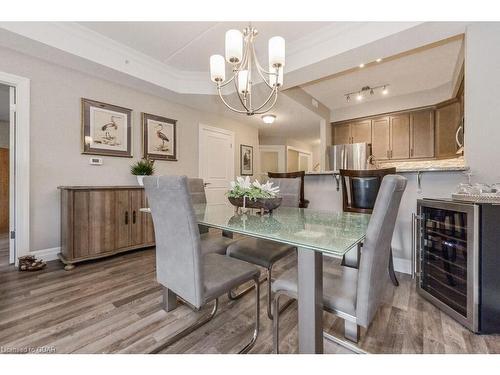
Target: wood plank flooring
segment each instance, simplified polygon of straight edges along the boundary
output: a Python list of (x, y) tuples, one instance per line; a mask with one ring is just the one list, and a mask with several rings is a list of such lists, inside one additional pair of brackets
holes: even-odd
[(0, 233), (0, 266), (4, 266), (8, 265), (9, 261), (9, 242), (8, 233)]
[[(197, 313), (182, 305), (169, 314), (161, 309), (161, 290), (155, 279), (155, 260), (153, 248), (124, 254), (107, 259), (80, 264), (73, 271), (65, 271), (58, 261), (50, 262), (45, 270), (34, 273), (22, 273), (7, 265), (0, 265), (0, 346), (5, 350), (35, 348), (43, 347), (57, 353), (147, 353), (183, 327), (209, 311), (210, 305)], [(412, 280), (407, 275), (399, 275), (401, 285), (397, 288), (387, 286), (384, 302), (369, 330), (362, 330), (361, 348), (372, 353), (500, 353), (500, 335), (480, 336), (473, 334), (418, 296)], [(219, 312), (211, 322), (164, 351), (166, 353), (235, 353), (250, 339), (253, 328), (254, 297), (252, 293), (235, 302), (221, 298)], [(295, 353), (297, 349), (297, 312), (295, 303), (281, 316), (281, 353)], [(266, 288), (262, 287), (261, 332), (252, 353), (270, 353), (272, 342), (271, 322), (265, 315)], [(325, 329), (342, 337), (342, 321), (325, 312)], [(296, 258), (292, 256), (283, 260), (277, 265), (276, 274), (296, 265)], [(346, 349), (325, 341), (325, 352), (330, 353), (349, 353)]]

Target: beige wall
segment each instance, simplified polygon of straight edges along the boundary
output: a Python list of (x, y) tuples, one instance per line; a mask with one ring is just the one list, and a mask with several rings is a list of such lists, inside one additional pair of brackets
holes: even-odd
[[(140, 115), (141, 111), (164, 116), (178, 120), (178, 162), (159, 161), (156, 164), (157, 174), (184, 174), (190, 176), (198, 176), (198, 123), (202, 123), (235, 131), (235, 174), (239, 175), (239, 145), (243, 143), (253, 146), (256, 151), (259, 145), (257, 129), (213, 114), (197, 111), (133, 89), (71, 70), (6, 49), (0, 49), (0, 71), (26, 77), (31, 80), (31, 104), (30, 217), (30, 246), (32, 251), (59, 247), (60, 245), (59, 185), (112, 185), (137, 184), (135, 177), (129, 174), (129, 165), (142, 156)], [(81, 124), (80, 101), (82, 97), (89, 98), (133, 109), (133, 158), (103, 157), (104, 164), (100, 166), (89, 166), (89, 155), (81, 155)], [(259, 153), (255, 153), (254, 166), (259, 166)]]

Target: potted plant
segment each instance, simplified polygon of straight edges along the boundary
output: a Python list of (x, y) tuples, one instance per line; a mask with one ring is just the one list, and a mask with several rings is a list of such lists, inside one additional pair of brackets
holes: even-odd
[(154, 172), (154, 161), (150, 159), (146, 158), (145, 158), (138, 161), (131, 166), (131, 174), (136, 176), (138, 181), (139, 185), (143, 186), (143, 180), (144, 176), (149, 176), (153, 174)]
[(230, 184), (231, 189), (228, 191), (227, 195), (230, 202), (236, 208), (236, 212), (241, 207), (244, 212), (248, 208), (260, 209), (261, 213), (267, 212), (271, 212), (281, 204), (282, 198), (277, 196), (279, 192), (279, 187), (273, 187), (273, 183), (269, 181), (267, 183), (263, 184), (256, 180), (252, 183), (247, 175), (247, 178), (237, 177), (236, 181), (232, 181)]

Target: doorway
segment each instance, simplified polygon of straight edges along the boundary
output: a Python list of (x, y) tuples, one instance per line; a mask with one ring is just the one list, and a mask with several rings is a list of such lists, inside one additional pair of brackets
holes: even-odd
[(13, 208), (11, 205), (14, 189), (10, 186), (14, 183), (11, 176), (13, 159), (13, 149), (14, 145), (13, 138), (14, 133), (11, 128), (11, 118), (10, 114), (11, 110), (11, 92), (15, 89), (7, 85), (0, 84), (0, 266), (8, 265), (15, 256), (13, 249), (11, 255), (11, 251), (9, 238), (11, 219)]
[(234, 141), (235, 137), (232, 131), (227, 130), (201, 124), (199, 126), (199, 177), (204, 180), (207, 200), (207, 204), (227, 204), (227, 199), (225, 195), (229, 187), (230, 181), (234, 180), (234, 174), (235, 170), (234, 165), (235, 158), (234, 149)]

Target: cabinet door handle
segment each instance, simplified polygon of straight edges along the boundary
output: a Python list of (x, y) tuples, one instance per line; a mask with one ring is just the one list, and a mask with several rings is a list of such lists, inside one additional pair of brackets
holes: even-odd
[(129, 219), (128, 211), (126, 211), (125, 214), (125, 225), (128, 225)]
[(413, 156), (414, 151), (412, 147), (410, 150), (410, 156), (413, 157)]
[(387, 150), (386, 155), (387, 153), (387, 158), (390, 159), (390, 150)]
[(136, 212), (134, 209), (132, 216), (132, 221), (134, 225), (136, 222)]

